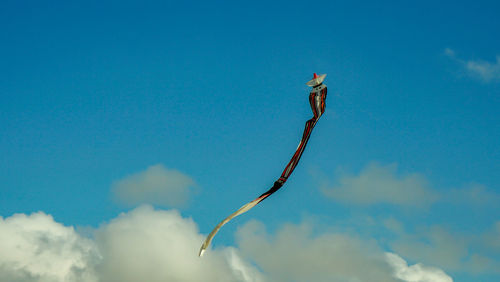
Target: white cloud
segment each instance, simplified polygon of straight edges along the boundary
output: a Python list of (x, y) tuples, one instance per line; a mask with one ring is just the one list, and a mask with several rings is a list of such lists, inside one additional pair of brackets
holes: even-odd
[(88, 282), (98, 281), (92, 265), (99, 260), (98, 252), (93, 242), (78, 235), (72, 227), (67, 227), (54, 221), (52, 217), (41, 212), (30, 215), (17, 214), (5, 219), (0, 218), (0, 281), (19, 282), (56, 282), (60, 281), (71, 282), (77, 281)]
[(386, 253), (386, 257), (387, 261), (394, 269), (394, 276), (404, 281), (413, 282), (451, 282), (454, 280), (440, 269), (433, 267), (425, 266), (419, 263), (411, 266), (408, 266), (407, 262), (402, 258), (396, 254), (392, 253)]
[(392, 249), (406, 257), (421, 261), (425, 261), (432, 264), (441, 266), (447, 269), (457, 270), (462, 267), (461, 260), (466, 257), (468, 253), (466, 240), (457, 236), (459, 234), (452, 234), (447, 230), (439, 226), (434, 226), (431, 228), (425, 228), (416, 232), (400, 234), (400, 238), (397, 240), (391, 243)]
[(397, 165), (393, 164), (385, 166), (380, 165), (376, 163), (370, 163), (357, 175), (342, 174), (338, 176), (338, 184), (331, 188), (322, 188), (322, 192), (327, 196), (337, 201), (361, 205), (369, 205), (373, 204), (384, 203), (405, 206), (424, 207), (434, 202), (438, 199), (438, 194), (431, 189), (425, 177), (417, 173), (413, 173), (402, 175), (397, 175)]
[(486, 233), (481, 240), (481, 241), (489, 250), (494, 252), (498, 254), (500, 254), (500, 221), (496, 221), (492, 230)]
[(500, 201), (500, 195), (489, 190), (485, 186), (478, 184), (470, 184), (463, 188), (457, 189), (450, 189), (442, 199), (444, 201), (462, 205), (464, 204), (468, 205), (472, 205), (484, 207), (491, 207), (498, 208), (498, 204)]
[(474, 183), (469, 184), (461, 188), (452, 188), (443, 190), (439, 193), (431, 187), (425, 176), (417, 173), (412, 173), (402, 174), (397, 172), (397, 165), (393, 164), (384, 166), (374, 162), (370, 163), (356, 175), (345, 173), (337, 173), (337, 184), (332, 186), (328, 184), (327, 178), (317, 174), (313, 176), (321, 183), (320, 188), (324, 195), (336, 201), (359, 205), (390, 204), (409, 207), (426, 207), (436, 202), (462, 206), (465, 205), (483, 209), (493, 210), (499, 207), (497, 203), (500, 201), (500, 195), (494, 191), (480, 184)]
[(395, 271), (401, 271), (388, 261), (384, 252), (373, 239), (362, 239), (354, 235), (332, 232), (318, 234), (311, 223), (304, 221), (301, 225), (286, 224), (274, 234), (269, 234), (261, 222), (251, 221), (237, 231), (237, 241), (243, 257), (253, 261), (261, 268), (271, 281), (375, 281), (414, 281), (394, 276)]
[(265, 281), (264, 276), (252, 266), (247, 262), (242, 259), (238, 254), (238, 250), (234, 248), (228, 248), (229, 252), (227, 252), (228, 256), (228, 260), (233, 270), (233, 272), (241, 281), (256, 282), (261, 282)]
[(122, 215), (103, 225), (97, 230), (94, 240), (84, 238), (76, 233), (72, 227), (66, 227), (54, 221), (52, 217), (43, 213), (36, 213), (29, 216), (19, 214), (0, 221), (0, 281), (19, 282), (105, 282), (129, 282), (146, 281), (150, 282), (187, 281), (262, 281), (262, 275), (249, 264), (240, 259), (236, 250), (225, 248), (210, 251), (201, 259), (197, 254), (204, 237), (198, 232), (196, 224), (190, 219), (184, 218), (175, 210), (165, 211), (158, 211), (149, 206), (142, 206)]
[(182, 218), (176, 210), (164, 211), (153, 210), (150, 206), (143, 206), (123, 215), (100, 227), (96, 234), (96, 241), (103, 257), (103, 261), (98, 268), (101, 279), (108, 282), (127, 282), (146, 281), (150, 282), (163, 281), (252, 281), (251, 277), (244, 277), (241, 273), (249, 273), (256, 272), (245, 265), (240, 264), (238, 269), (233, 269), (228, 261), (226, 252), (232, 251), (227, 249), (217, 250), (212, 250), (202, 259), (198, 257), (198, 251), (204, 238), (198, 231), (195, 223), (190, 219)]
[(497, 56), (495, 62), (490, 62), (482, 60), (463, 60), (456, 57), (455, 51), (447, 47), (444, 52), (447, 56), (451, 58), (455, 61), (459, 63), (469, 76), (480, 79), (485, 82), (500, 81), (500, 56)]
[(112, 191), (115, 197), (118, 201), (131, 206), (142, 204), (147, 204), (162, 205), (172, 207), (182, 207), (186, 204), (192, 191), (191, 187), (195, 186), (195, 181), (190, 177), (176, 170), (165, 168), (162, 164), (157, 164), (137, 173), (133, 174), (115, 182), (112, 187)]
[(449, 56), (450, 57), (455, 57), (455, 51), (449, 48), (445, 48), (445, 52), (444, 50), (445, 55)]
[[(385, 222), (385, 226), (390, 230), (398, 234), (398, 238), (389, 244), (393, 250), (402, 255), (415, 261), (423, 261), (429, 264), (438, 265), (447, 270), (474, 273), (500, 273), (500, 262), (497, 257), (500, 253), (500, 249), (494, 249), (496, 234), (495, 230), (481, 234), (465, 234), (453, 232), (442, 226), (437, 225), (429, 227), (419, 227), (416, 231), (408, 232), (396, 220), (392, 219)], [(487, 251), (479, 251), (486, 246)]]
[[(237, 233), (239, 248), (218, 247), (209, 250), (203, 258), (198, 258), (197, 253), (204, 236), (200, 234), (194, 221), (183, 217), (175, 210), (155, 210), (150, 206), (141, 206), (102, 225), (96, 230), (94, 239), (85, 238), (76, 233), (72, 227), (68, 227), (54, 221), (52, 217), (41, 212), (28, 215), (18, 214), (0, 221), (0, 281), (19, 282), (119, 282), (219, 281), (273, 282), (286, 281), (416, 281), (406, 277), (397, 279), (396, 273), (401, 272), (401, 262), (396, 268), (387, 258), (383, 251), (374, 240), (360, 238), (351, 234), (315, 232), (313, 223), (306, 221), (299, 225), (288, 224), (279, 229), (276, 234), (268, 234), (261, 223), (253, 221), (243, 226)], [(422, 267), (421, 272), (440, 272), (436, 269)], [(260, 270), (253, 266), (252, 262), (257, 264)], [(418, 268), (411, 266), (409, 271)]]
[(496, 62), (492, 63), (485, 61), (480, 60), (476, 61), (470, 60), (466, 62), (466, 67), (470, 74), (477, 76), (486, 82), (495, 81), (500, 80), (500, 56), (496, 56)]

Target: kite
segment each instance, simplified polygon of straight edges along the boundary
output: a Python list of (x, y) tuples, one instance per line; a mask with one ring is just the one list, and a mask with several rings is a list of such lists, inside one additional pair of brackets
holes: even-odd
[(222, 221), (215, 227), (207, 237), (200, 248), (199, 255), (201, 257), (220, 228), (235, 217), (246, 212), (280, 189), (282, 187), (297, 165), (301, 157), (309, 139), (312, 131), (314, 127), (325, 110), (325, 102), (327, 94), (327, 88), (323, 81), (327, 75), (325, 74), (318, 76), (315, 72), (313, 79), (306, 83), (309, 86), (313, 87), (310, 93), (309, 98), (310, 105), (314, 116), (306, 122), (302, 138), (293, 156), (287, 165), (279, 178), (269, 190), (265, 192), (254, 200), (244, 205)]

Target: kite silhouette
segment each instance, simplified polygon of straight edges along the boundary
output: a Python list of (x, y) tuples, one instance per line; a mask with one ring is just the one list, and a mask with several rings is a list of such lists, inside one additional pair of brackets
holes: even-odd
[(282, 187), (297, 165), (301, 157), (309, 139), (312, 131), (314, 127), (325, 110), (325, 102), (327, 94), (327, 88), (323, 81), (327, 75), (325, 74), (318, 76), (315, 72), (313, 79), (306, 83), (309, 86), (313, 87), (310, 93), (309, 98), (310, 105), (314, 116), (306, 122), (302, 138), (293, 156), (278, 179), (271, 188), (252, 201), (246, 204), (241, 207), (218, 224), (207, 237), (200, 248), (199, 255), (201, 257), (220, 228), (225, 224), (235, 217), (246, 212), (280, 189)]

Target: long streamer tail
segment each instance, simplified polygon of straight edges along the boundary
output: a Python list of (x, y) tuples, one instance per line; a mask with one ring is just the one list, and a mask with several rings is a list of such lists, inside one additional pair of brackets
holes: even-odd
[(199, 253), (201, 257), (210, 244), (213, 238), (217, 233), (221, 227), (237, 216), (242, 214), (248, 211), (281, 188), (287, 180), (297, 165), (302, 155), (310, 137), (312, 130), (323, 113), (325, 109), (325, 103), (327, 91), (326, 85), (321, 84), (314, 87), (309, 97), (309, 100), (314, 117), (306, 122), (302, 138), (293, 156), (285, 168), (280, 177), (269, 190), (264, 193), (252, 201), (244, 205), (219, 223), (206, 238), (201, 247)]

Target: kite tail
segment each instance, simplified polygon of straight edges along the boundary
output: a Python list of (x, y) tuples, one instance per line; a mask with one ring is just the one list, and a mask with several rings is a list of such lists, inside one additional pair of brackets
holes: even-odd
[(233, 218), (246, 212), (280, 189), (282, 187), (297, 165), (303, 153), (315, 125), (325, 110), (325, 103), (327, 92), (326, 85), (321, 84), (314, 87), (309, 96), (309, 100), (314, 116), (306, 122), (302, 138), (293, 156), (285, 168), (280, 177), (271, 188), (252, 201), (244, 205), (222, 221), (214, 228), (203, 243), (199, 251), (199, 255), (201, 257), (210, 244), (213, 238), (219, 230), (219, 229)]

